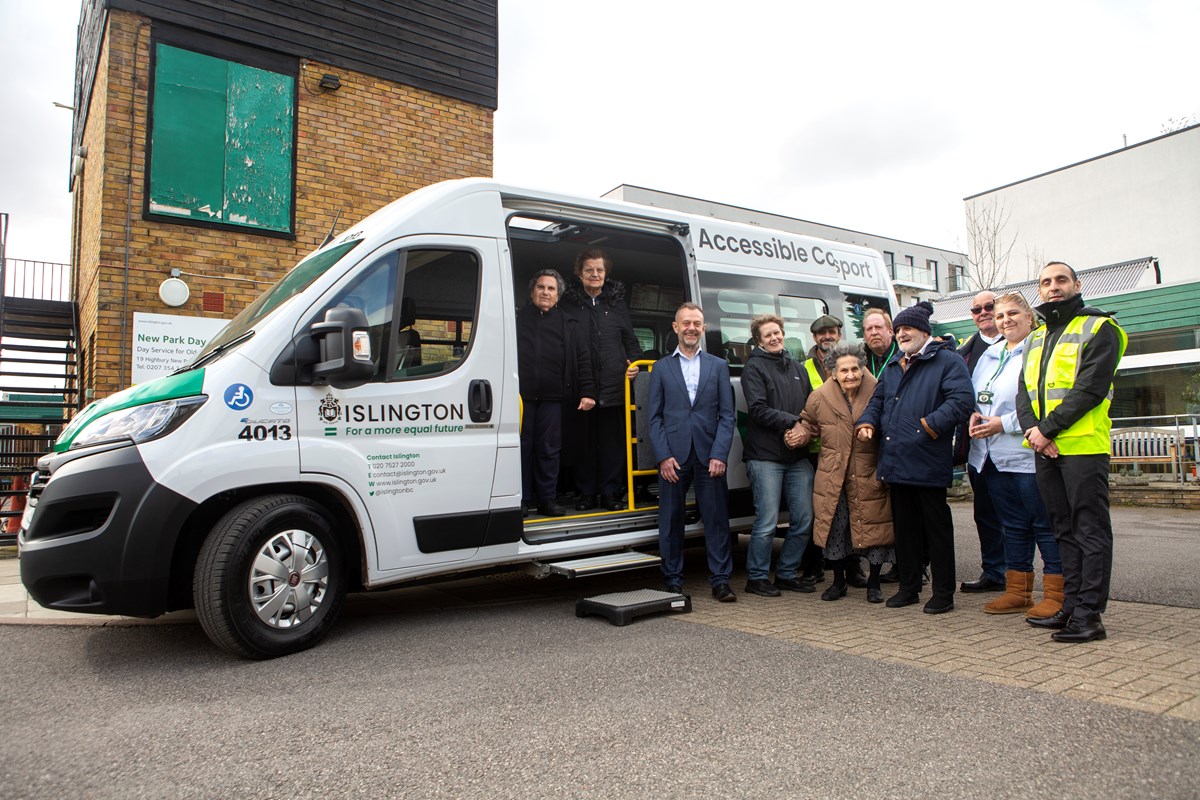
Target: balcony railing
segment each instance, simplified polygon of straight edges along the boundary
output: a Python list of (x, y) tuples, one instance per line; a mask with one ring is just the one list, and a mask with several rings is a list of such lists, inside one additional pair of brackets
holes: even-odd
[(890, 264), (893, 282), (901, 284), (926, 289), (936, 289), (936, 277), (932, 270), (905, 264)]
[(72, 301), (71, 280), (71, 268), (69, 264), (21, 259), (5, 258), (0, 261), (0, 275), (3, 279), (3, 294), (7, 297), (56, 301)]

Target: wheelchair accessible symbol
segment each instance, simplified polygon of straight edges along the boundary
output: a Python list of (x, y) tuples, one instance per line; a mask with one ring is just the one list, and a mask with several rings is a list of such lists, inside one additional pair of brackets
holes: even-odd
[(224, 394), (224, 400), (228, 407), (234, 410), (240, 411), (249, 408), (253, 400), (253, 394), (251, 388), (244, 384), (233, 384), (227, 388)]

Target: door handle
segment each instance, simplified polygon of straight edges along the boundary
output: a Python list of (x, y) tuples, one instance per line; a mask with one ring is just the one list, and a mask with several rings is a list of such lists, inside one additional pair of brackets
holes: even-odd
[(468, 411), (472, 422), (481, 423), (490, 421), (492, 414), (492, 392), (489, 380), (477, 379), (470, 382), (468, 393)]

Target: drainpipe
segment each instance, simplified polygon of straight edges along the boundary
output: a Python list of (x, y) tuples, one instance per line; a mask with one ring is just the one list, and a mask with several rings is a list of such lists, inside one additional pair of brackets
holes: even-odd
[[(127, 383), (126, 374), (129, 347), (128, 336), (129, 280), (131, 236), (133, 168), (133, 151), (136, 126), (136, 97), (138, 74), (138, 54), (142, 31), (149, 24), (142, 20), (135, 34), (133, 57), (133, 69), (130, 104), (130, 128), (127, 159), (127, 202), (125, 226), (123, 265), (123, 292), (121, 318), (121, 350), (120, 389), (124, 389)], [(147, 106), (147, 118), (150, 113)]]

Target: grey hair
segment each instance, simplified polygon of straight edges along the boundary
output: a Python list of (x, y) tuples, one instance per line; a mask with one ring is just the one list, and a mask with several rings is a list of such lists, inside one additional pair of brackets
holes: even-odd
[(558, 294), (561, 299), (565, 291), (565, 282), (559, 271), (552, 269), (543, 269), (534, 274), (531, 278), (528, 285), (529, 292), (532, 293), (537, 282), (540, 277), (547, 276), (553, 277), (557, 284)]
[(857, 357), (860, 368), (866, 364), (866, 357), (862, 345), (856, 342), (849, 342), (844, 340), (836, 343), (825, 355), (823, 363), (827, 374), (832, 375), (836, 370), (837, 361), (842, 357), (851, 356)]

